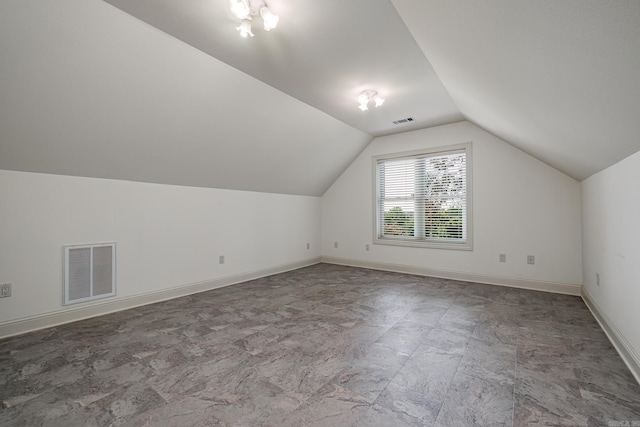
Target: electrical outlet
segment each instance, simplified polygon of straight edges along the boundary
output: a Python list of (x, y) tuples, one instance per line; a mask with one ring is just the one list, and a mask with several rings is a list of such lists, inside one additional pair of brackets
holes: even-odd
[(506, 254), (499, 254), (499, 262), (503, 262), (502, 263), (506, 262)]
[(535, 256), (531, 255), (528, 255), (527, 258), (527, 264), (534, 265), (535, 263)]
[(337, 250), (338, 246), (338, 241), (335, 241), (334, 244), (334, 248), (336, 248)]
[(370, 246), (369, 244), (365, 244), (365, 250), (368, 251), (370, 250)]
[(226, 256), (222, 255), (220, 256), (219, 257), (219, 264), (224, 264), (225, 262), (225, 257)]
[(10, 283), (7, 283), (0, 285), (0, 298), (9, 297), (11, 297), (12, 288), (12, 284)]
[(600, 286), (600, 277), (599, 273), (596, 272), (596, 285), (599, 286)]
[(307, 250), (311, 249), (310, 248), (310, 243), (307, 243), (306, 246)]

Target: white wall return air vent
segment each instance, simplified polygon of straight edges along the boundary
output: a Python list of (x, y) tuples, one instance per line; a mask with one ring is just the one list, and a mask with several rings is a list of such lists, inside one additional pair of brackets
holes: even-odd
[(116, 295), (115, 279), (116, 275), (116, 243), (102, 243), (100, 244), (72, 245), (64, 246), (64, 289), (63, 304), (67, 305), (89, 301)]

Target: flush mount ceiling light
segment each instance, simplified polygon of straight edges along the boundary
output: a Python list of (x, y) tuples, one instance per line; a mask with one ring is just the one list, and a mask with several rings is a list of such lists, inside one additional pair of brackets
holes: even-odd
[(363, 111), (368, 110), (368, 105), (370, 101), (374, 102), (375, 107), (379, 107), (383, 104), (385, 100), (379, 96), (377, 92), (372, 90), (364, 90), (358, 98), (359, 108)]
[(237, 29), (242, 37), (246, 38), (248, 36), (253, 37), (251, 26), (253, 18), (259, 15), (262, 19), (265, 31), (269, 31), (275, 28), (279, 21), (279, 16), (271, 12), (266, 5), (264, 0), (230, 0), (230, 7), (231, 11), (241, 22)]

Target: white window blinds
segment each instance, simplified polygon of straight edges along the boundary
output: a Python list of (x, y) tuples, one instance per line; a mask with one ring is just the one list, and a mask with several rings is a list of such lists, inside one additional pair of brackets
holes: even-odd
[(376, 158), (376, 243), (395, 242), (410, 242), (431, 244), (462, 245), (470, 245), (468, 229), (469, 216), (467, 146), (453, 150), (419, 153), (390, 157)]

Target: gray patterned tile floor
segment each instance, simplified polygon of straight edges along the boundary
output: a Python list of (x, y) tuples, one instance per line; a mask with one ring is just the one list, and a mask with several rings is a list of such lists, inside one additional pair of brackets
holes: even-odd
[(428, 426), (629, 425), (640, 424), (640, 388), (580, 298), (576, 297), (323, 264), (212, 291), (40, 331), (0, 341), (0, 426), (29, 426)]

